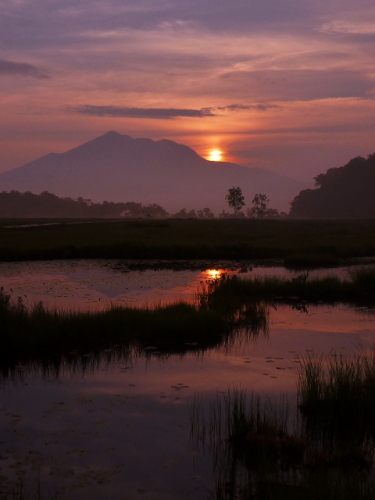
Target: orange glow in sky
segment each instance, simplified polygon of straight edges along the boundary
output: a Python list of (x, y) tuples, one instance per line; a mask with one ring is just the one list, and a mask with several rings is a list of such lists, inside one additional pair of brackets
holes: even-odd
[(280, 0), (280, 9), (269, 8), (274, 2), (189, 2), (178, 0), (172, 2), (134, 1), (111, 0), (107, 2), (28, 0), (4, 2), (0, 20), (2, 49), (0, 61), (1, 94), (0, 147), (0, 173), (20, 166), (52, 152), (63, 153), (110, 131), (136, 138), (168, 139), (192, 148), (210, 161), (229, 161), (248, 167), (257, 167), (302, 180), (312, 186), (314, 177), (329, 168), (342, 166), (356, 156), (366, 156), (374, 152), (375, 112), (375, 66), (374, 57), (375, 9), (369, 0), (352, 2), (311, 0), (308, 8), (295, 8), (296, 0)]

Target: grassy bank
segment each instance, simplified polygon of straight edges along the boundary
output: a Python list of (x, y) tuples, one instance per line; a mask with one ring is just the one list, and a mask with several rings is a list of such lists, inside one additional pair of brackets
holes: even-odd
[(16, 224), (29, 223), (55, 222), (51, 220), (21, 220), (1, 219), (0, 224), (0, 260), (7, 261), (16, 260), (82, 258), (190, 259), (238, 259), (271, 258), (286, 259), (286, 263), (291, 266), (309, 267), (337, 264), (340, 259), (369, 256), (375, 256), (375, 221), (304, 221), (282, 220), (221, 220), (175, 219), (148, 221), (135, 221), (99, 222), (75, 224), (64, 224), (62, 220), (58, 220), (59, 225), (36, 226), (27, 228), (5, 228)]

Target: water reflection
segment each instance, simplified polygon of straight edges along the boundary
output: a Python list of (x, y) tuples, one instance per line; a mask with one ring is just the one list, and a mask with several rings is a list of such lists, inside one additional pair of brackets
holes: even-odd
[[(336, 433), (336, 421), (331, 421), (329, 411), (323, 411), (326, 418), (309, 422), (299, 411), (295, 404), (280, 398), (278, 402), (265, 402), (260, 398), (243, 390), (231, 389), (222, 394), (218, 394), (209, 407), (200, 400), (195, 399), (191, 406), (190, 420), (192, 442), (196, 450), (207, 453), (211, 458), (215, 474), (215, 500), (270, 500), (292, 498), (296, 500), (326, 498), (336, 500), (357, 498), (370, 500), (375, 494), (375, 474), (374, 461), (375, 445), (374, 434), (367, 438), (362, 425), (351, 425), (351, 435)], [(341, 420), (345, 419), (345, 411), (341, 411)]]
[(224, 269), (207, 269), (207, 270), (202, 272), (201, 274), (202, 278), (205, 278), (209, 280), (214, 280), (222, 278), (223, 275), (227, 273), (226, 272)]
[[(53, 308), (83, 310), (100, 310), (116, 305), (141, 305), (159, 303), (168, 303), (178, 300), (192, 300), (202, 281), (215, 279), (225, 274), (237, 274), (242, 277), (249, 278), (257, 276), (296, 277), (300, 274), (281, 267), (265, 267), (252, 262), (239, 262), (231, 261), (209, 262), (202, 261), (198, 262), (182, 261), (171, 267), (169, 262), (160, 261), (143, 263), (136, 261), (115, 261), (100, 259), (90, 260), (78, 260), (18, 262), (0, 263), (0, 285), (10, 292), (15, 300), (21, 295), (27, 306), (31, 307), (34, 303), (41, 301), (47, 306)], [(346, 276), (347, 267), (310, 271), (310, 277), (333, 275)]]

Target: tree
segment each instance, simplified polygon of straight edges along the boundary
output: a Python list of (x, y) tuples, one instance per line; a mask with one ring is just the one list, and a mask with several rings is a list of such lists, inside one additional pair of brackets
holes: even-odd
[(238, 187), (234, 187), (229, 189), (226, 198), (225, 198), (229, 206), (233, 208), (234, 212), (235, 218), (237, 217), (237, 213), (245, 206), (244, 197), (242, 194), (242, 190)]
[(215, 217), (213, 212), (210, 210), (211, 209), (207, 207), (201, 210), (198, 210), (197, 215), (198, 218), (203, 219), (212, 219)]
[(265, 217), (268, 211), (267, 208), (267, 204), (269, 200), (265, 194), (261, 194), (257, 193), (252, 201), (253, 207), (247, 211), (247, 215), (250, 217), (257, 218), (261, 218)]

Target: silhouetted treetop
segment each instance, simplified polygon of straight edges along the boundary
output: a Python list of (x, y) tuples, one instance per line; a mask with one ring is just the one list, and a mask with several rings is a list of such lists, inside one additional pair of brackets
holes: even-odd
[(290, 216), (298, 218), (375, 218), (375, 198), (374, 194), (375, 182), (375, 153), (365, 158), (357, 157), (350, 160), (345, 166), (341, 167), (328, 169), (325, 174), (319, 174), (314, 178), (316, 189), (309, 189), (301, 191), (291, 203)]

